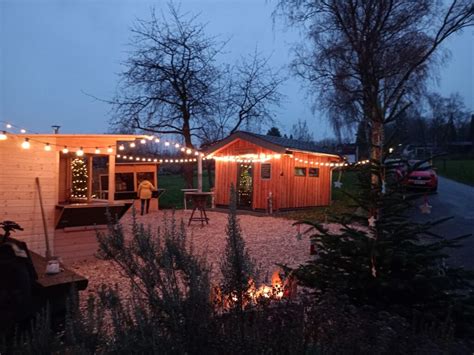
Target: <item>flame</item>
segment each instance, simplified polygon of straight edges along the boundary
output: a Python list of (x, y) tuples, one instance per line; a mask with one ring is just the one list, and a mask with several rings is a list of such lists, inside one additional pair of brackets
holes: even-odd
[[(255, 305), (264, 300), (270, 301), (279, 300), (285, 298), (289, 299), (293, 298), (296, 293), (296, 283), (292, 276), (288, 277), (284, 283), (281, 278), (278, 270), (273, 273), (271, 279), (271, 285), (266, 285), (264, 284), (258, 287), (253, 279), (249, 279), (247, 291), (243, 296), (243, 306), (246, 307), (250, 305)], [(212, 296), (213, 302), (224, 310), (232, 308), (232, 304), (238, 301), (238, 296), (234, 293), (227, 295), (223, 295), (222, 292), (218, 286), (213, 288)]]

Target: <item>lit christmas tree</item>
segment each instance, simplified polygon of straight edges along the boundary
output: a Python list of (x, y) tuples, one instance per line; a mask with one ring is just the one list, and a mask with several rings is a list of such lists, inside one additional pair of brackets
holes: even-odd
[(72, 186), (71, 199), (80, 199), (87, 198), (88, 178), (86, 161), (82, 158), (76, 158), (71, 162), (72, 176)]

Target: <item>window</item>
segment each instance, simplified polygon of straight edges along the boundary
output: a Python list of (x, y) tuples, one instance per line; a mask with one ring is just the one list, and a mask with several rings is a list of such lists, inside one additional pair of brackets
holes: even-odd
[(304, 167), (295, 167), (295, 176), (306, 176), (306, 168)]
[(133, 173), (116, 173), (115, 176), (115, 180), (116, 192), (133, 191), (134, 191), (133, 184), (133, 180), (134, 178)]
[(267, 163), (262, 163), (261, 166), (261, 179), (271, 179), (271, 164)]
[(308, 173), (309, 177), (319, 177), (319, 168), (309, 168), (309, 172)]

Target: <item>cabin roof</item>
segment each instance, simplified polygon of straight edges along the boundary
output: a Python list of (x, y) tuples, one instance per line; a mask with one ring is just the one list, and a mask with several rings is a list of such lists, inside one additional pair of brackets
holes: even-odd
[(232, 142), (238, 139), (242, 139), (276, 152), (283, 153), (289, 150), (293, 150), (310, 153), (319, 154), (338, 156), (335, 152), (331, 152), (311, 142), (305, 142), (298, 140), (281, 137), (263, 135), (245, 131), (237, 131), (226, 138), (214, 144), (207, 148), (207, 153), (215, 153), (227, 146)]

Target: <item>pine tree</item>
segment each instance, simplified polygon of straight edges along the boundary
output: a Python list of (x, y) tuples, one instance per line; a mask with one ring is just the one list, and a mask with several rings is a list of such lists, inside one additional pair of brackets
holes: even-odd
[(270, 136), (281, 137), (282, 137), (282, 136), (279, 129), (276, 127), (272, 127), (267, 131), (266, 135)]
[[(357, 306), (370, 305), (379, 310), (391, 311), (399, 314), (411, 321), (416, 314), (442, 322), (449, 316), (457, 326), (457, 331), (471, 331), (474, 318), (474, 295), (472, 288), (473, 273), (464, 269), (451, 266), (446, 262), (449, 248), (459, 247), (466, 236), (447, 239), (433, 233), (432, 228), (447, 219), (429, 223), (416, 223), (409, 219), (409, 210), (418, 196), (406, 194), (401, 188), (396, 176), (393, 164), (387, 161), (383, 164), (372, 163), (359, 170), (359, 194), (352, 197), (362, 213), (332, 216), (333, 220), (342, 227), (338, 233), (331, 232), (321, 224), (309, 221), (298, 222), (310, 226), (314, 232), (311, 236), (317, 246), (317, 257), (295, 270), (297, 276), (304, 285), (314, 288), (319, 294), (334, 293), (347, 296), (352, 303)], [(371, 174), (377, 174), (383, 182), (379, 188), (370, 183)]]
[(88, 180), (88, 176), (87, 167), (85, 159), (81, 158), (76, 158), (71, 162), (72, 176), (72, 187), (71, 198), (76, 199), (80, 199), (87, 198)]
[(225, 253), (220, 267), (223, 278), (222, 286), (221, 287), (224, 294), (233, 296), (234, 304), (235, 308), (239, 310), (243, 309), (245, 301), (246, 293), (249, 288), (249, 282), (255, 279), (256, 273), (254, 264), (250, 257), (243, 238), (237, 214), (236, 201), (236, 192), (234, 186), (231, 184), (230, 197), (230, 202), (228, 218), (228, 223), (226, 229), (227, 238), (226, 239)]

